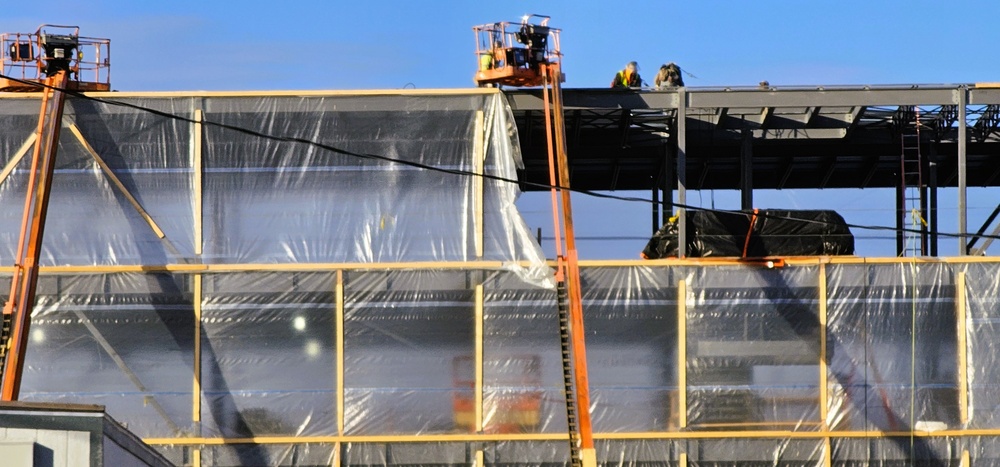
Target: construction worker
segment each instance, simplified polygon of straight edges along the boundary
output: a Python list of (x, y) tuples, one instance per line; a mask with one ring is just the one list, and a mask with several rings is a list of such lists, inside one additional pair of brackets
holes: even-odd
[(661, 66), (657, 75), (654, 81), (655, 86), (659, 89), (664, 89), (684, 86), (681, 69), (674, 62), (670, 62)]
[(611, 84), (611, 88), (623, 88), (640, 87), (642, 82), (638, 70), (637, 62), (632, 61), (627, 64), (625, 68), (617, 73)]

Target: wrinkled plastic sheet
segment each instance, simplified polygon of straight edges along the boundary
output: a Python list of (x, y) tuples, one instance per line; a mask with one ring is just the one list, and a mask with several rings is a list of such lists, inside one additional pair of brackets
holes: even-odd
[[(514, 179), (521, 160), (509, 107), (500, 93), (462, 95), (387, 95), (304, 97), (126, 97), (114, 99), (191, 119), (202, 108), (204, 120), (280, 137), (314, 141), (355, 154), (349, 155), (298, 142), (280, 141), (207, 124), (203, 125), (202, 184), (196, 188), (195, 124), (137, 110), (71, 97), (67, 102), (64, 125), (76, 125), (85, 140), (166, 235), (161, 239), (68, 128), (61, 136), (42, 257), (44, 265), (96, 265), (202, 263), (278, 263), (463, 261), (479, 259), (477, 249), (483, 249), (482, 259), (535, 263), (535, 280), (541, 280), (543, 255), (514, 206), (519, 191), (516, 183), (482, 181), (484, 213), (481, 241), (476, 226), (478, 180), (471, 176), (437, 172), (369, 157), (386, 157), (447, 170), (474, 172), (480, 164), (484, 173)], [(7, 98), (0, 100), (0, 163), (8, 164), (36, 128), (38, 98)], [(13, 257), (30, 159), (28, 154), (0, 186), (0, 260)], [(195, 223), (203, 226), (202, 255), (195, 255)], [(203, 216), (195, 220), (196, 191), (202, 190)]]
[(336, 431), (336, 370), (335, 339), (337, 335), (334, 292), (336, 281), (335, 273), (301, 273), (247, 273), (207, 274), (203, 276), (202, 336), (200, 349), (202, 379), (201, 427), (203, 436), (237, 438), (260, 436), (304, 436), (326, 434)]
[[(21, 400), (106, 405), (109, 414), (128, 425), (130, 431), (142, 437), (185, 437), (198, 433), (191, 417), (193, 394), (193, 355), (195, 323), (189, 276), (162, 274), (105, 274), (77, 276), (47, 275), (39, 279), (37, 304), (33, 313), (21, 389)], [(0, 278), (6, 289), (9, 278)]]
[(585, 326), (587, 337), (587, 358), (591, 395), (592, 424), (598, 432), (657, 431), (676, 429), (678, 400), (677, 375), (677, 281), (682, 270), (671, 268), (607, 267), (603, 268), (584, 268), (581, 272)]
[(771, 269), (740, 266), (722, 266), (709, 268), (692, 269), (688, 275), (687, 340), (688, 425), (695, 429), (753, 429), (816, 430), (819, 426), (819, 393), (820, 324), (818, 314), (818, 267)]
[[(99, 403), (141, 437), (331, 436), (336, 434), (336, 272), (249, 272), (202, 274), (201, 372), (201, 424), (191, 420), (195, 328), (192, 275), (160, 273), (42, 275), (22, 391), (25, 400)], [(655, 266), (582, 268), (594, 430), (598, 433), (677, 431), (677, 282), (686, 282), (688, 432), (819, 429), (819, 266), (768, 269), (741, 265), (696, 267)], [(473, 398), (476, 286), (484, 290), (484, 431), (501, 434), (560, 433), (566, 429), (554, 292), (512, 271), (476, 270), (345, 271), (345, 418), (347, 435), (473, 434), (463, 405)], [(959, 430), (956, 277), (966, 274), (969, 428), (996, 429), (996, 356), (1000, 265), (992, 263), (951, 264), (918, 262), (894, 264), (826, 264), (829, 427), (836, 431), (905, 432), (915, 428)], [(822, 439), (597, 440), (598, 457), (609, 466), (674, 460), (683, 451), (694, 464), (817, 465)], [(412, 464), (409, 459), (457, 465), (478, 449), (497, 464), (528, 465), (563, 462), (569, 450), (564, 441), (509, 441), (454, 443), (396, 443), (390, 448), (354, 443), (340, 455), (358, 459), (356, 465)], [(989, 465), (1000, 456), (1000, 443), (991, 437), (898, 436), (869, 439), (833, 436), (833, 461), (855, 466), (914, 459), (932, 465), (953, 465), (966, 449), (974, 463)], [(324, 462), (332, 447), (291, 446), (224, 445), (201, 451), (205, 465), (311, 465)], [(191, 456), (190, 451), (163, 448), (175, 457)], [(378, 460), (389, 449), (395, 457)]]
[(473, 432), (472, 424), (460, 422), (469, 414), (455, 410), (458, 401), (473, 398), (473, 387), (467, 383), (475, 380), (474, 366), (460, 364), (472, 357), (474, 349), (474, 292), (476, 271), (388, 271), (384, 272), (350, 272), (345, 274), (345, 433), (352, 434), (437, 433), (458, 431)]
[(299, 444), (239, 444), (216, 446), (205, 446), (201, 448), (201, 465), (219, 467), (273, 466), (280, 467), (328, 466), (333, 465), (336, 455), (336, 445), (327, 443), (303, 443)]
[(957, 327), (954, 297), (954, 271), (946, 264), (884, 264), (880, 265), (828, 265), (828, 327), (827, 348), (831, 387), (829, 424), (832, 429), (898, 431), (921, 425), (934, 427), (961, 428), (958, 419)]

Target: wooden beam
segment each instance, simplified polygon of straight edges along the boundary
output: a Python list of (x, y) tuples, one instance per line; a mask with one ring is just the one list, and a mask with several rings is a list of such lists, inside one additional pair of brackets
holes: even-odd
[(819, 365), (819, 406), (820, 420), (824, 429), (828, 429), (828, 417), (829, 404), (828, 393), (829, 389), (828, 372), (827, 332), (828, 324), (828, 316), (827, 301), (828, 297), (827, 288), (827, 277), (826, 264), (819, 264), (819, 271), (818, 287), (819, 319), (820, 358)]
[(158, 238), (165, 239), (165, 234), (151, 217), (134, 197), (110, 168), (84, 137), (76, 125), (77, 124), (70, 124), (69, 129), (81, 144), (86, 151), (92, 156), (106, 176), (118, 189), (132, 206), (151, 228)]
[(335, 293), (336, 335), (335, 341), (336, 349), (336, 387), (337, 433), (342, 436), (344, 435), (345, 417), (345, 386), (344, 382), (345, 366), (344, 338), (345, 334), (344, 329), (345, 316), (344, 303), (344, 275), (342, 270), (337, 270), (336, 275)]
[[(145, 443), (153, 445), (219, 445), (242, 444), (294, 444), (317, 443), (416, 443), (510, 441), (568, 441), (568, 433), (554, 433), (433, 434), (334, 436), (269, 436), (238, 438), (206, 437), (142, 438)], [(966, 430), (914, 431), (827, 431), (755, 430), (696, 431), (627, 432), (594, 433), (594, 439), (611, 440), (662, 440), (667, 439), (688, 440), (735, 439), (808, 439), (821, 440), (825, 438), (876, 439), (910, 437), (928, 439), (964, 437), (1000, 436), (1000, 429), (972, 429)]]
[(678, 348), (677, 353), (678, 391), (678, 425), (681, 430), (687, 427), (687, 412), (686, 367), (687, 359), (686, 326), (686, 305), (687, 289), (685, 280), (681, 279), (678, 283), (677, 290), (677, 310)]
[(32, 147), (37, 138), (38, 134), (33, 132), (29, 136), (18, 150), (14, 154), (0, 173), (0, 183), (3, 183), (14, 169)]
[(203, 146), (203, 113), (202, 109), (196, 109), (194, 115), (195, 122), (192, 129), (193, 134), (192, 147), (192, 165), (194, 198), (193, 202), (194, 240), (194, 254), (200, 257), (203, 252), (203, 166), (202, 158)]
[(966, 297), (966, 271), (961, 271), (957, 273), (955, 289), (956, 318), (957, 326), (958, 391), (960, 423), (963, 428), (968, 424), (969, 420), (968, 407), (969, 409), (968, 384), (967, 314)]
[[(484, 379), (484, 294), (483, 285), (481, 281), (475, 285), (475, 317), (474, 358), (475, 374), (474, 376), (475, 432), (482, 432), (484, 428), (483, 411)], [(478, 276), (479, 274), (472, 273)]]
[(194, 343), (193, 368), (192, 420), (197, 428), (196, 432), (200, 435), (202, 433), (201, 428), (201, 402), (202, 392), (201, 381), (202, 377), (201, 370), (201, 350), (202, 328), (201, 330), (202, 316), (203, 278), (201, 274), (195, 274), (192, 279), (193, 281), (193, 287), (192, 301), (194, 317)]

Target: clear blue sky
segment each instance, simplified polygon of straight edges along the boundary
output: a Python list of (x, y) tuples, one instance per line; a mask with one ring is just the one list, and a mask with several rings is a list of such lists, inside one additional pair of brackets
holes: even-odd
[[(966, 83), (1000, 80), (996, 48), (1000, 41), (1000, 3), (964, 1), (692, 1), (688, 2), (534, 1), (481, 2), (477, 1), (247, 1), (231, 2), (177, 0), (164, 2), (90, 0), (86, 1), (5, 2), (0, 19), (0, 30), (31, 32), (41, 23), (80, 25), (83, 35), (112, 38), (113, 86), (122, 91), (200, 90), (349, 89), (400, 88), (410, 83), (419, 88), (469, 87), (475, 67), (473, 25), (517, 18), (528, 12), (552, 15), (551, 25), (561, 28), (568, 87), (604, 87), (627, 60), (637, 60), (648, 82), (661, 62), (674, 61), (698, 78), (686, 78), (688, 86), (753, 85), (766, 78), (774, 86), (814, 84)], [(881, 190), (829, 191), (804, 194), (788, 191), (757, 194), (760, 207), (835, 208), (855, 222), (892, 225), (892, 191)], [(645, 236), (650, 230), (648, 206), (615, 205), (578, 198), (579, 212), (601, 211), (603, 215), (580, 215), (584, 235)], [(584, 257), (633, 257), (644, 241), (580, 244)], [(973, 191), (970, 195), (970, 229), (976, 229), (998, 198), (995, 191)], [(688, 199), (708, 206), (714, 197), (718, 208), (739, 208), (736, 192), (692, 193)], [(955, 231), (954, 193), (942, 193), (942, 229)], [(545, 216), (534, 214), (536, 204), (528, 198), (522, 205), (530, 224), (549, 230)], [(859, 254), (892, 254), (892, 241), (859, 245)], [(956, 240), (943, 240), (943, 252), (955, 251)]]
[(176, 0), (162, 2), (91, 0), (83, 1), (4, 2), (0, 28), (9, 31), (32, 31), (42, 22), (80, 25), (85, 35), (112, 38), (115, 87), (122, 90), (194, 90), (399, 88), (410, 82), (419, 87), (469, 87), (474, 66), (472, 25), (517, 18), (526, 12), (552, 15), (552, 25), (562, 28), (568, 87), (603, 87), (625, 62), (635, 59), (650, 78), (660, 63), (675, 60), (700, 78), (688, 80), (688, 86), (754, 84), (765, 78), (773, 84), (858, 84), (970, 82), (1000, 79), (1000, 61), (995, 59), (995, 46), (1000, 43), (1000, 3), (963, 1), (658, 1), (438, 1), (202, 1)]

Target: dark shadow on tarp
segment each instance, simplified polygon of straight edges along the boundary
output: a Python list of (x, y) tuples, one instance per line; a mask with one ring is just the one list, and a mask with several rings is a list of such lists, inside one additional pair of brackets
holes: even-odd
[[(137, 184), (130, 172), (128, 162), (117, 146), (105, 118), (95, 117), (105, 114), (93, 100), (71, 98), (67, 101), (77, 117), (91, 117), (77, 120), (77, 124), (82, 134), (138, 202), (142, 205), (141, 192), (137, 189)], [(206, 338), (202, 327), (201, 360), (202, 387), (212, 387), (219, 396), (202, 399), (217, 426), (223, 430), (230, 430), (240, 435), (253, 436), (252, 431), (238, 408), (222, 372), (210, 339)], [(150, 227), (135, 211), (132, 205), (116, 190), (116, 199), (133, 232), (155, 236)], [(263, 445), (250, 444), (236, 450), (241, 465), (257, 465), (266, 463), (268, 458)], [(170, 274), (152, 274), (165, 297), (186, 297), (186, 292), (178, 283), (178, 278)], [(170, 258), (166, 251), (158, 249), (139, 248), (140, 264), (147, 265), (169, 264), (171, 259), (178, 260), (182, 258)], [(192, 342), (193, 333), (165, 326), (171, 333), (177, 345), (183, 349)], [(156, 300), (151, 300), (161, 322), (168, 323), (177, 311), (156, 306)], [(170, 124), (174, 120), (152, 115), (146, 115), (153, 122), (144, 129), (156, 128), (160, 125)], [(201, 426), (196, 428), (200, 435)]]
[[(762, 267), (757, 267), (756, 271), (762, 282), (767, 285), (761, 289), (765, 298), (773, 303), (774, 308), (789, 325), (799, 338), (810, 344), (814, 343), (820, 331), (820, 324), (818, 314), (801, 312), (801, 308), (783, 306), (783, 302), (788, 296), (780, 292), (794, 288), (780, 272)], [(869, 411), (868, 395), (876, 391), (866, 376), (861, 397), (852, 397), (851, 388), (858, 386), (854, 375), (866, 373), (866, 368), (860, 368), (849, 358), (842, 359), (853, 366), (848, 372), (836, 371), (830, 363), (839, 352), (846, 352), (846, 345), (834, 334), (828, 331), (826, 357), (828, 373), (846, 392), (846, 399), (862, 413)], [(899, 450), (909, 456), (909, 461), (932, 467), (943, 467), (949, 464), (948, 457), (942, 458), (924, 437), (891, 437), (886, 439), (896, 445)], [(884, 432), (901, 431), (910, 431), (914, 428), (888, 407), (884, 407), (885, 420), (866, 418), (865, 423), (873, 420), (877, 429)], [(865, 281), (862, 299), (868, 298), (871, 279)], [(868, 333), (868, 328), (864, 327), (859, 332)], [(869, 313), (866, 304), (865, 315)]]

